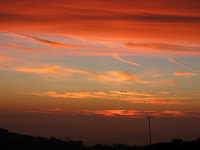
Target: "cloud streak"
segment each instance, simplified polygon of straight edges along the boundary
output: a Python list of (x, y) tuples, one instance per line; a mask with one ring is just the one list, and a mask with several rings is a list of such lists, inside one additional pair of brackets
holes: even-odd
[[(142, 93), (127, 91), (125, 92), (125, 90), (123, 91), (109, 91), (109, 93), (101, 92), (67, 92), (63, 94), (59, 94), (55, 92), (51, 91), (42, 93), (32, 93), (33, 95), (42, 96), (47, 96), (59, 98), (115, 98), (123, 96), (123, 97), (128, 95), (134, 96), (138, 96), (151, 97), (152, 95), (144, 93)], [(128, 93), (126, 95), (123, 93)]]
[[(65, 48), (69, 48), (74, 50), (64, 50), (44, 49), (36, 48), (24, 47), (12, 44), (0, 43), (0, 45), (13, 48), (28, 50), (37, 51), (55, 52), (60, 53), (64, 53), (70, 55), (100, 56), (111, 56), (121, 61), (137, 66), (142, 66), (138, 64), (133, 62), (122, 59), (119, 55), (125, 56), (136, 55), (146, 55), (159, 53), (160, 54), (172, 53), (173, 54), (185, 54), (196, 55), (200, 55), (200, 48), (198, 47), (193, 47), (174, 45), (153, 43), (151, 44), (143, 44), (127, 43), (125, 47), (124, 48), (120, 47), (112, 48), (108, 46), (106, 47), (83, 46), (77, 45), (71, 45), (67, 44)], [(43, 44), (50, 46), (54, 48), (59, 47), (64, 47), (61, 45), (66, 45), (61, 43), (38, 38), (30, 36), (24, 35), (27, 39), (29, 37), (33, 39), (33, 38), (38, 39), (35, 41), (41, 40)]]
[(86, 74), (103, 80), (108, 81), (116, 81), (120, 82), (129, 81), (134, 81), (140, 83), (146, 84), (150, 84), (150, 82), (148, 81), (142, 80), (138, 77), (126, 72), (122, 71), (107, 71), (103, 74), (93, 72), (89, 71), (74, 69), (65, 69), (64, 71), (75, 73)]
[[(24, 47), (12, 44), (0, 43), (1, 46), (5, 46), (7, 47), (14, 48), (22, 50), (26, 50), (34, 52), (47, 52), (49, 54), (53, 53), (52, 54), (58, 53), (57, 54), (73, 55), (78, 56), (112, 56), (113, 53), (111, 52), (99, 52), (83, 51), (76, 51), (64, 50), (60, 50), (46, 49), (34, 48)], [(126, 53), (128, 54), (122, 53), (120, 54), (123, 55), (133, 55), (130, 53)], [(50, 52), (52, 53), (49, 53)]]
[[(148, 86), (158, 86), (163, 83), (166, 84), (174, 86), (178, 86), (177, 82), (176, 82), (173, 80), (163, 80), (155, 81), (143, 80), (141, 76), (130, 73), (129, 72), (112, 70), (108, 71), (104, 71), (103, 73), (96, 73), (98, 72), (84, 70), (71, 68), (67, 68), (63, 66), (55, 65), (42, 64), (33, 66), (34, 65), (17, 65), (15, 61), (15, 63), (12, 63), (4, 62), (0, 64), (0, 69), (4, 71), (14, 71), (28, 73), (45, 74), (70, 75), (67, 73), (75, 74), (73, 73), (84, 74), (90, 76), (90, 77), (86, 77), (90, 80), (94, 80), (91, 77), (94, 77), (94, 79), (98, 79), (99, 81), (108, 82), (125, 82), (123, 83), (130, 81), (132, 82), (144, 84)], [(127, 91), (128, 92), (124, 93), (121, 92), (121, 94), (134, 94)]]
[(115, 53), (114, 55), (113, 53), (113, 57), (119, 60), (136, 66), (142, 66), (136, 63), (130, 62), (132, 61), (127, 61), (119, 57), (119, 55)]
[(171, 58), (169, 58), (170, 61), (182, 67), (187, 69), (188, 70), (192, 72), (196, 72), (191, 69), (175, 61)]
[(50, 74), (48, 73), (55, 74), (62, 74), (63, 72), (59, 70), (60, 68), (60, 66), (51, 66), (49, 67), (35, 68), (19, 67), (18, 67), (14, 70), (21, 72), (33, 73), (42, 74)]
[(108, 78), (106, 76), (101, 74), (89, 71), (75, 69), (71, 69), (70, 68), (63, 70), (69, 72), (74, 73), (78, 73), (85, 74), (100, 78), (104, 79)]
[(37, 93), (32, 93), (33, 95), (42, 96), (48, 96), (58, 98), (77, 98), (75, 99), (84, 98), (105, 98), (103, 97), (107, 96), (107, 94), (103, 92), (92, 92), (94, 93), (90, 92), (77, 92), (79, 93), (75, 92), (71, 93), (73, 92), (67, 92), (63, 94), (59, 94), (55, 92), (49, 91), (50, 92), (45, 92), (41, 94)]
[(177, 110), (171, 111), (167, 111), (169, 110), (163, 111), (150, 111), (132, 110), (85, 110), (80, 113), (83, 115), (97, 115), (109, 117), (114, 117), (131, 118), (145, 118), (145, 116), (163, 117), (198, 117), (199, 119), (200, 115), (200, 112), (196, 112), (182, 111), (175, 111)]
[(147, 52), (151, 50), (152, 52), (167, 53), (165, 52), (169, 53), (173, 53), (180, 54), (178, 53), (185, 54), (195, 54), (199, 55), (200, 53), (200, 47), (196, 47), (180, 45), (169, 44), (161, 43), (139, 43), (127, 42), (129, 43), (125, 43), (125, 48), (134, 49), (138, 49), (142, 51)]
[(127, 101), (128, 103), (139, 104), (152, 104), (165, 105), (180, 104), (187, 104), (191, 103), (189, 101), (181, 100), (176, 100), (176, 101), (171, 99), (170, 101), (168, 98), (168, 100), (165, 98), (157, 98), (153, 97), (149, 98), (143, 98), (145, 97), (141, 98), (135, 98), (130, 97), (126, 98), (121, 98), (118, 100), (123, 101)]
[(194, 73), (182, 72), (176, 72), (172, 75), (179, 76), (197, 76), (199, 74)]
[(38, 42), (51, 47), (57, 48), (58, 47), (62, 47), (72, 49), (74, 49), (74, 46), (60, 43), (58, 42), (46, 40), (35, 37), (22, 34), (18, 33), (12, 32), (11, 33), (27, 38), (32, 39)]
[[(161, 105), (184, 104), (190, 104), (190, 102), (185, 100), (190, 98), (184, 97), (166, 98), (161, 98), (153, 97), (153, 95), (142, 92), (143, 93), (133, 92), (124, 90), (122, 91), (110, 91), (106, 93), (107, 92), (67, 92), (63, 94), (57, 93), (52, 91), (40, 93), (32, 93), (32, 95), (41, 96), (46, 96), (56, 98), (63, 98), (82, 99), (90, 98), (111, 99), (116, 100), (120, 102), (123, 101), (127, 102), (131, 104), (152, 104)], [(191, 103), (193, 103), (192, 101)]]

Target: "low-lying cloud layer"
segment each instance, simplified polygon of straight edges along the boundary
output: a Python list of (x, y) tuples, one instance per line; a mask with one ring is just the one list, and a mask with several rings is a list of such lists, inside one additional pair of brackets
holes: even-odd
[(154, 104), (163, 105), (182, 104), (187, 104), (194, 103), (189, 101), (191, 99), (188, 97), (166, 97), (164, 98), (154, 97), (154, 95), (143, 92), (142, 93), (129, 91), (125, 90), (120, 90), (122, 91), (110, 91), (106, 93), (107, 92), (67, 92), (63, 94), (57, 93), (52, 91), (41, 93), (31, 93), (34, 95), (41, 96), (45, 96), (57, 98), (64, 98), (83, 99), (93, 98), (104, 99), (112, 99), (116, 100), (120, 102), (122, 101), (130, 103), (141, 104)]
[(200, 117), (200, 112), (196, 112), (178, 111), (149, 111), (131, 110), (83, 110), (85, 111), (81, 112), (82, 114), (89, 115), (100, 115), (108, 117), (117, 117), (134, 118), (145, 118), (145, 116), (163, 117)]

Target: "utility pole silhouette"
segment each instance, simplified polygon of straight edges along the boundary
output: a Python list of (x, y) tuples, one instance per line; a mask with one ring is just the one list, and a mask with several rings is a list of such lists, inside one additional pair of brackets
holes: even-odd
[(149, 121), (149, 146), (151, 150), (151, 118), (153, 118), (153, 116), (146, 116), (146, 117)]

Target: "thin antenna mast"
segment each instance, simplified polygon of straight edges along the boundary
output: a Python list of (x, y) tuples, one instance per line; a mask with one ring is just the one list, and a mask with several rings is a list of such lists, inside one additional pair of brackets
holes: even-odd
[(146, 117), (149, 121), (149, 144), (151, 148), (151, 118), (153, 118), (153, 116), (146, 116)]

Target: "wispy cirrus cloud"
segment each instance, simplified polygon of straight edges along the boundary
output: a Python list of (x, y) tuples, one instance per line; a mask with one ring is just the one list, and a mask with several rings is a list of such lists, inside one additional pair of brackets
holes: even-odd
[(104, 71), (103, 73), (99, 73), (92, 71), (85, 70), (72, 68), (67, 68), (64, 66), (57, 65), (41, 64), (30, 65), (30, 64), (23, 65), (15, 63), (11, 63), (5, 62), (0, 64), (0, 69), (6, 71), (14, 71), (27, 73), (44, 74), (65, 75), (69, 75), (70, 72), (72, 76), (75, 73), (88, 75), (88, 79), (97, 79), (101, 81), (118, 82), (125, 82), (123, 83), (130, 81), (137, 83), (145, 84), (149, 86), (158, 86), (162, 84), (165, 84), (174, 86), (178, 86), (178, 84), (176, 81), (167, 79), (163, 80), (156, 81), (146, 80), (143, 79), (143, 76), (140, 76), (140, 75), (127, 72), (123, 71), (113, 70)]
[[(114, 47), (106, 46), (108, 47), (102, 47), (86, 46), (75, 45), (69, 44), (64, 44), (59, 42), (53, 41), (48, 40), (36, 37), (35, 36), (31, 36), (19, 33), (11, 32), (9, 32), (15, 34), (19, 36), (25, 37), (26, 38), (35, 40), (35, 41), (54, 48), (60, 47), (64, 48), (73, 49), (79, 50), (80, 49), (93, 50), (108, 51), (119, 51), (123, 52), (123, 49)], [(7, 45), (8, 47), (9, 45), (9, 44)], [(16, 48), (15, 45), (14, 47)], [(3, 44), (5, 45), (7, 44)]]
[(65, 71), (73, 73), (78, 73), (85, 74), (100, 78), (106, 79), (106, 76), (102, 74), (97, 73), (90, 71), (76, 69), (68, 68), (63, 71)]
[[(27, 61), (21, 61), (24, 63), (28, 63), (25, 65), (26, 64), (22, 65), (17, 63), (16, 60), (16, 59), (11, 58), (7, 60), (2, 62), (0, 60), (0, 70), (4, 71), (15, 72), (31, 73), (38, 74), (48, 74), (63, 75), (65, 74), (66, 76), (66, 72), (64, 70), (63, 72), (63, 67), (58, 65), (39, 64), (32, 65), (32, 64), (25, 62)], [(19, 61), (18, 59), (17, 61)], [(8, 61), (10, 62), (7, 62)]]
[(62, 47), (67, 48), (74, 49), (74, 46), (72, 45), (64, 44), (57, 42), (43, 39), (32, 36), (29, 36), (27, 35), (14, 32), (10, 32), (12, 33), (26, 38), (32, 39), (38, 42), (51, 47), (57, 48), (58, 47)]
[(151, 82), (140, 79), (140, 77), (127, 72), (121, 71), (106, 71), (103, 73), (97, 73), (92, 71), (80, 70), (81, 69), (68, 68), (57, 65), (45, 65), (38, 67), (38, 65), (34, 66), (25, 65), (23, 66), (16, 66), (16, 64), (10, 66), (6, 69), (8, 69), (12, 71), (23, 72), (32, 73), (43, 74), (47, 73), (52, 74), (63, 74), (68, 72), (69, 73), (74, 73), (85, 74), (96, 78), (101, 80), (108, 81), (121, 82), (128, 81), (132, 81), (145, 84), (149, 84)]
[[(72, 49), (76, 49), (76, 50), (80, 49), (95, 50), (107, 51), (124, 52), (135, 52), (136, 55), (136, 51), (134, 50), (128, 50), (123, 48), (119, 48), (107, 46), (107, 48), (103, 47), (99, 47), (85, 46), (73, 45), (67, 44), (63, 44), (59, 42), (53, 41), (48, 40), (39, 38), (34, 36), (31, 36), (19, 33), (11, 32), (11, 33), (27, 38), (32, 39), (38, 42), (51, 47), (55, 48), (60, 47)], [(141, 48), (146, 48), (142, 50), (144, 50), (144, 52), (147, 52), (145, 49), (153, 48), (153, 50), (161, 49), (166, 50), (167, 47), (170, 51), (172, 47), (174, 47), (174, 51), (176, 51), (178, 47), (178, 48), (182, 46), (177, 46), (174, 45), (153, 43), (151, 44), (140, 44), (126, 43), (127, 47), (129, 48), (133, 47), (134, 48), (140, 49)], [(113, 57), (121, 61), (137, 66), (142, 66), (138, 64), (133, 62), (122, 59), (119, 55), (120, 54), (115, 53), (111, 55), (113, 56)], [(12, 46), (14, 48), (19, 48), (19, 46), (12, 45), (6, 44), (3, 45), (6, 46)], [(28, 49), (30, 48), (25, 48)], [(20, 48), (22, 48), (21, 46)], [(143, 55), (145, 55), (144, 53)]]
[[(126, 72), (120, 71), (108, 71), (106, 72), (107, 76), (106, 74), (108, 80), (124, 81), (135, 81), (140, 82), (140, 79), (138, 77)], [(146, 81), (147, 83), (149, 82), (147, 81)]]
[[(23, 66), (15, 64), (11, 64), (4, 63), (0, 65), (0, 69), (2, 70), (9, 71), (14, 71), (27, 73), (46, 74), (65, 75), (67, 75), (69, 73), (73, 74), (76, 73), (88, 75), (102, 81), (117, 82), (125, 82), (130, 81), (143, 84), (146, 84), (150, 86), (161, 84), (166, 84), (174, 86), (177, 86), (178, 84), (176, 81), (172, 80), (167, 80), (154, 81), (144, 80), (138, 75), (133, 74), (128, 72), (122, 71), (111, 70), (109, 71), (104, 71), (103, 73), (99, 73), (91, 71), (77, 69), (71, 68), (67, 68), (62, 66), (56, 65), (49, 65), (45, 64), (37, 65), (39, 64), (33, 65), (23, 65)], [(93, 78), (88, 78), (91, 79)]]
[(171, 58), (169, 60), (174, 63), (182, 67), (187, 69), (188, 70), (192, 72), (195, 72), (193, 70), (187, 67), (186, 66), (179, 63), (175, 61)]
[[(146, 47), (139, 46), (136, 44), (132, 44), (135, 46), (131, 46), (131, 44), (132, 43), (127, 44), (130, 45), (130, 46), (125, 46), (125, 48), (119, 47), (118, 48), (104, 47), (85, 46), (75, 45), (66, 44), (66, 46), (62, 46), (63, 44), (58, 42), (42, 39), (35, 37), (23, 35), (26, 37), (30, 37), (42, 40), (39, 42), (43, 41), (42, 43), (48, 46), (55, 48), (60, 47), (64, 47), (70, 49), (74, 49), (72, 50), (63, 50), (47, 49), (24, 47), (12, 44), (0, 43), (0, 45), (8, 47), (20, 49), (33, 51), (37, 52), (38, 51), (59, 53), (69, 55), (74, 55), (93, 56), (111, 56), (121, 61), (137, 66), (141, 66), (141, 65), (134, 62), (128, 61), (121, 58), (120, 55), (122, 56), (139, 55), (146, 55), (159, 53), (160, 54), (164, 53), (165, 54), (170, 53), (179, 54), (183, 54), (200, 55), (200, 48), (190, 48), (186, 49), (182, 48), (175, 48), (177, 47), (167, 49), (165, 48), (157, 48), (145, 46)], [(171, 60), (169, 61), (171, 61), (175, 63), (175, 61)]]
[(136, 66), (142, 66), (138, 64), (130, 61), (125, 60), (119, 57), (119, 55), (115, 53), (114, 55), (113, 53), (113, 57), (119, 60)]
[[(49, 54), (47, 55), (52, 54), (59, 54), (64, 55), (62, 54), (68, 55), (83, 56), (112, 56), (113, 52), (100, 52), (84, 51), (79, 51), (63, 50), (48, 49), (32, 48), (28, 47), (24, 47), (12, 44), (0, 43), (1, 46), (7, 46), (5, 47), (15, 48), (21, 50), (31, 51), (35, 53), (36, 52), (46, 52)], [(133, 55), (130, 53), (119, 53), (122, 55)], [(49, 53), (50, 52), (52, 53)]]
[(150, 84), (150, 81), (147, 81), (140, 79), (140, 77), (134, 75), (127, 72), (121, 71), (107, 71), (103, 74), (93, 72), (89, 71), (82, 70), (76, 69), (65, 69), (64, 71), (75, 73), (86, 74), (103, 80), (110, 81), (116, 81), (120, 82), (129, 81), (134, 81), (140, 83), (146, 84)]
[[(123, 47), (133, 49), (138, 49), (142, 51), (147, 52), (150, 50), (153, 52), (166, 53), (175, 53), (180, 54), (178, 53), (185, 54), (194, 54), (199, 55), (200, 53), (200, 47), (196, 47), (180, 45), (167, 44), (163, 43), (136, 43), (128, 42), (130, 43), (125, 43), (125, 46)], [(173, 60), (171, 59), (169, 60), (177, 64), (182, 66), (183, 68), (183, 65), (177, 63)], [(188, 67), (187, 69), (189, 69)]]
[(29, 50), (33, 50), (35, 48), (30, 48), (22, 47), (12, 44), (0, 43), (1, 46), (4, 46), (13, 48), (24, 49)]

